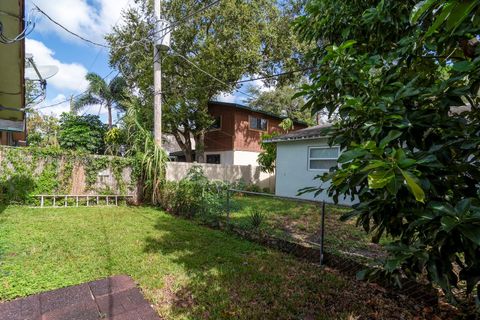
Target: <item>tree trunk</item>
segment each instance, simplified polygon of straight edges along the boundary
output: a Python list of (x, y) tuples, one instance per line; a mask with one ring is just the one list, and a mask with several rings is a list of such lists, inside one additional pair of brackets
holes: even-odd
[(204, 163), (206, 162), (205, 155), (205, 149), (204, 144), (205, 136), (204, 132), (202, 132), (194, 135), (195, 145), (195, 149), (196, 161), (200, 163)]
[(185, 161), (190, 163), (193, 162), (193, 153), (191, 149), (190, 150), (186, 149), (187, 150), (184, 150), (185, 157)]
[(109, 129), (112, 129), (112, 107), (109, 105), (107, 105), (108, 115), (108, 125)]
[[(176, 131), (172, 133), (181, 149), (184, 153), (186, 162), (193, 162), (193, 152), (191, 144), (190, 136), (190, 132), (187, 130), (184, 132)], [(182, 138), (183, 135), (183, 140)]]

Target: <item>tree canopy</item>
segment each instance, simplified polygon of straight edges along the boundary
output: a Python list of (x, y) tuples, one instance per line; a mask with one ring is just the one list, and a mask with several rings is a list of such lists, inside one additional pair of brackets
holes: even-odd
[(284, 85), (276, 87), (271, 90), (262, 91), (257, 87), (251, 87), (249, 91), (253, 97), (246, 100), (250, 107), (264, 111), (270, 112), (279, 116), (285, 116), (291, 119), (302, 121), (311, 125), (316, 122), (315, 116), (311, 114), (310, 110), (304, 109), (305, 101), (304, 96), (293, 97), (299, 89), (295, 86), (291, 85)]
[(60, 118), (60, 125), (58, 137), (60, 147), (67, 149), (90, 152), (93, 153), (103, 153), (105, 149), (104, 141), (104, 137), (107, 130), (107, 126), (101, 122), (98, 116), (92, 115), (88, 115), (80, 116), (68, 113), (63, 113)]
[(29, 145), (45, 147), (48, 146), (58, 146), (58, 140), (59, 120), (55, 116), (51, 115), (43, 115), (37, 111), (29, 110), (28, 113), (27, 129), (28, 137), (28, 143)]
[(115, 76), (108, 84), (105, 79), (95, 73), (90, 72), (86, 76), (86, 78), (89, 83), (87, 90), (73, 101), (72, 110), (76, 112), (83, 109), (88, 106), (93, 105), (99, 105), (102, 107), (106, 107), (108, 112), (108, 123), (109, 129), (112, 129), (113, 124), (112, 117), (112, 108), (122, 109), (121, 104), (122, 100), (125, 98), (126, 82), (124, 78), (120, 76)]
[(329, 132), (332, 144), (341, 146), (343, 152), (339, 159), (340, 164), (318, 180), (332, 182), (327, 192), (336, 200), (342, 196), (349, 196), (360, 201), (344, 219), (357, 217), (357, 221), (377, 241), (386, 234), (393, 239), (389, 247), (389, 256), (384, 265), (385, 272), (397, 281), (403, 274), (412, 277), (425, 273), (430, 281), (440, 286), (453, 301), (452, 289), (461, 283), (466, 284), (467, 292), (471, 293), (480, 280), (480, 169), (480, 114), (479, 110), (480, 60), (480, 46), (476, 45), (480, 32), (478, 1), (421, 1), (401, 1), (389, 0), (375, 1), (315, 0), (307, 5), (304, 16), (297, 20), (296, 28), (304, 42), (318, 44), (309, 54), (316, 67), (302, 93), (308, 99), (306, 106), (314, 111), (325, 110), (339, 119)]
[[(294, 41), (295, 37), (289, 25), (298, 11), (299, 4), (284, 2), (280, 5), (273, 0), (240, 1), (226, 0), (210, 5), (208, 1), (170, 0), (162, 2), (162, 8), (166, 19), (176, 24), (171, 33), (171, 49), (161, 54), (162, 71), (163, 125), (165, 132), (172, 134), (185, 152), (188, 160), (192, 160), (192, 148), (190, 144), (190, 136), (195, 139), (198, 156), (202, 154), (204, 134), (214, 121), (208, 113), (208, 102), (221, 93), (230, 92), (238, 86), (237, 82), (244, 76), (273, 73), (279, 70), (288, 70), (301, 66), (301, 45)], [(112, 65), (119, 68), (125, 76), (131, 87), (137, 88), (142, 99), (143, 121), (150, 126), (153, 94), (161, 94), (154, 91), (152, 62), (153, 56), (153, 48), (150, 41), (139, 41), (144, 38), (153, 39), (155, 31), (151, 1), (139, 1), (139, 8), (132, 9), (124, 13), (124, 24), (116, 28), (107, 38), (112, 48), (110, 59)], [(278, 80), (286, 83), (290, 77), (286, 76)]]

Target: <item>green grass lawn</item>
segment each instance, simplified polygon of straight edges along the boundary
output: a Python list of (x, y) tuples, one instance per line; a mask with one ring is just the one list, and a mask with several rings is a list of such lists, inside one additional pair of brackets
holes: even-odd
[(197, 225), (193, 222), (173, 217), (153, 208), (133, 208), (129, 207), (34, 209), (23, 207), (2, 207), (0, 213), (0, 300), (4, 301), (48, 290), (76, 284), (117, 274), (128, 274), (139, 283), (146, 297), (164, 319), (337, 319), (353, 317), (386, 319), (397, 318), (402, 314), (409, 318), (409, 311), (403, 306), (384, 296), (383, 291), (373, 286), (346, 278), (334, 271), (301, 261), (284, 254), (261, 247), (228, 234)]
[[(321, 220), (321, 207), (313, 204), (288, 200), (283, 200), (262, 196), (237, 195), (231, 199), (231, 222), (243, 228), (252, 228), (250, 214), (256, 210), (263, 214), (265, 220), (260, 230), (279, 237), (304, 242), (308, 244), (319, 244), (320, 240)], [(354, 219), (346, 222), (340, 221), (340, 216), (352, 209), (347, 207), (327, 205), (325, 217), (325, 249), (331, 252), (336, 252), (348, 255), (363, 260), (369, 260), (384, 256), (384, 251), (380, 245), (371, 243), (370, 238), (363, 229), (355, 225)]]

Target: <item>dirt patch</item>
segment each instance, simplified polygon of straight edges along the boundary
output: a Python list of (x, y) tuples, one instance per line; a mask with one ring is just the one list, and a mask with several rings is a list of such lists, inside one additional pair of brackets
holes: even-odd
[[(331, 221), (326, 220), (326, 232), (324, 244), (326, 250), (335, 251), (355, 259), (356, 258), (363, 260), (378, 260), (386, 257), (386, 253), (384, 249), (381, 245), (369, 242), (357, 234), (354, 234), (345, 229), (340, 225), (336, 225)], [(294, 219), (294, 218), (282, 216), (277, 216), (272, 218), (272, 226), (275, 230), (279, 230), (284, 238), (293, 240), (309, 246), (319, 246), (321, 241), (321, 230), (319, 221), (312, 221), (311, 218), (306, 216)], [(347, 223), (351, 229), (353, 223)]]
[(196, 305), (192, 293), (184, 288), (176, 289), (177, 281), (176, 277), (172, 275), (167, 275), (163, 278), (164, 284), (163, 288), (157, 290), (153, 293), (156, 301), (155, 305), (157, 309), (162, 314), (169, 313), (169, 310), (177, 308), (187, 309), (192, 308)]

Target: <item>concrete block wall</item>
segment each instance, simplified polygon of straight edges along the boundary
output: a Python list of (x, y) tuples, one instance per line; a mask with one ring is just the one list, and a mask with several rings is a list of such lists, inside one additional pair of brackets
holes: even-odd
[(256, 185), (261, 188), (268, 188), (271, 192), (275, 192), (275, 174), (266, 173), (262, 172), (260, 166), (244, 165), (231, 165), (215, 164), (195, 163), (173, 162), (168, 162), (166, 169), (166, 179), (169, 181), (178, 181), (186, 177), (190, 169), (195, 166), (200, 166), (209, 180), (217, 180), (232, 183), (242, 181), (247, 184), (251, 184)]

